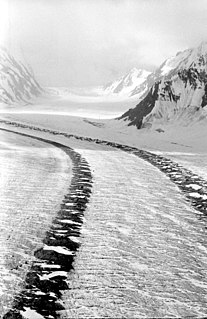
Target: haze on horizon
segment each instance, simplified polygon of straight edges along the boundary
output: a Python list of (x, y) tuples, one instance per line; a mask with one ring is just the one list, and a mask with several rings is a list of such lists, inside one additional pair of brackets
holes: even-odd
[(202, 0), (62, 0), (0, 0), (0, 41), (15, 57), (32, 66), (36, 77), (43, 86), (63, 86), (67, 87), (78, 86), (88, 86), (104, 84), (124, 74), (134, 67), (152, 70), (158, 66), (167, 58), (186, 48), (197, 46), (201, 41), (207, 40), (207, 0)]

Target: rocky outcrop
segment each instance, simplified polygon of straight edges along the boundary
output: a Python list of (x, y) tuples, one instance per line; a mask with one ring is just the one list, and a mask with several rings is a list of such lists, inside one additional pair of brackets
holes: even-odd
[(158, 94), (159, 82), (152, 87), (147, 95), (134, 109), (130, 109), (120, 117), (120, 119), (124, 119), (129, 121), (129, 126), (132, 125), (136, 125), (137, 128), (140, 129), (142, 125), (142, 121), (145, 116), (151, 112), (153, 108), (158, 97)]

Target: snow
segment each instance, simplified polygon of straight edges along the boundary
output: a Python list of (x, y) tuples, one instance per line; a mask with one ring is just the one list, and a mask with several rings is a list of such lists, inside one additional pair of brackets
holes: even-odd
[[(151, 151), (172, 159), (207, 180), (206, 162), (207, 158), (207, 145), (206, 141), (207, 129), (206, 122), (200, 120), (206, 109), (195, 113), (194, 108), (199, 105), (205, 86), (198, 87), (195, 91), (189, 85), (185, 87), (178, 78), (173, 77), (173, 93), (181, 95), (180, 102), (173, 104), (170, 100), (158, 101), (152, 113), (156, 118), (161, 117), (163, 121), (157, 121), (152, 128), (139, 131), (134, 127), (127, 127), (128, 121), (97, 119), (93, 117), (110, 117), (121, 114), (130, 105), (134, 105), (135, 101), (114, 97), (78, 96), (67, 91), (62, 95), (61, 89), (55, 98), (51, 98), (47, 100), (39, 100), (39, 104), (26, 107), (18, 106), (16, 113), (14, 108), (9, 114), (8, 108), (4, 107), (1, 117), (18, 121), (24, 123), (32, 124), (41, 128), (49, 128), (58, 132), (64, 132), (128, 145)], [(1, 123), (0, 126), (19, 131), (27, 132), (32, 135), (39, 136), (65, 143), (73, 147), (90, 160), (96, 170), (100, 170), (100, 165), (107, 165), (102, 159), (106, 156), (108, 163), (107, 168), (112, 177), (115, 171), (110, 171), (110, 162), (112, 158), (116, 159), (114, 166), (115, 170), (119, 169), (120, 154), (115, 154), (115, 150), (109, 147), (99, 146), (92, 143), (80, 141), (73, 138), (69, 139), (63, 136), (54, 136), (47, 133), (18, 128)], [(169, 59), (162, 68), (162, 74), (167, 74), (173, 68), (183, 66), (185, 58), (189, 56), (188, 65), (196, 57), (198, 52), (206, 50), (206, 46), (202, 45), (198, 50), (188, 50), (178, 55), (173, 59)], [(185, 186), (192, 189), (188, 196), (196, 199), (207, 200), (207, 196), (199, 193), (200, 187), (195, 182)], [(181, 222), (176, 215), (169, 216), (164, 206), (161, 219), (167, 218), (171, 222), (186, 230), (185, 220)], [(51, 246), (45, 245), (42, 249), (65, 255), (74, 255), (67, 248), (60, 246)], [(66, 277), (66, 272), (58, 271), (52, 271), (41, 276), (41, 280), (49, 280), (57, 276)], [(38, 319), (43, 317), (31, 309), (26, 307), (22, 312), (24, 318)], [(125, 93), (130, 87), (130, 79), (134, 86), (136, 73), (134, 69), (131, 75), (127, 75), (122, 81), (125, 86)], [(130, 237), (130, 229), (124, 225), (116, 226), (116, 231), (124, 237)], [(16, 275), (12, 277), (3, 263), (1, 273), (5, 280), (15, 281)], [(124, 168), (128, 165), (129, 171), (141, 169), (134, 164), (129, 166), (129, 154), (121, 155), (126, 162)], [(157, 207), (149, 206), (149, 216), (143, 212), (143, 218), (148, 218), (151, 213), (155, 219), (158, 213)], [(7, 141), (1, 142), (2, 152), (6, 147), (9, 152), (12, 148)], [(41, 264), (43, 268), (59, 269), (61, 267), (55, 264), (47, 265)], [(8, 234), (8, 230), (4, 225), (7, 219), (7, 215), (1, 214), (3, 228)], [(80, 224), (66, 219), (58, 219), (59, 222), (71, 224)], [(106, 174), (99, 174), (100, 182), (99, 187), (103, 187), (102, 183)], [(134, 181), (135, 189), (140, 186), (144, 192), (143, 185), (139, 185), (140, 181)], [(55, 230), (60, 236), (65, 234), (68, 230)], [(103, 191), (107, 194), (110, 183), (109, 179)], [(111, 202), (102, 201), (106, 208), (111, 208)], [(26, 150), (17, 146), (15, 150), (17, 154)], [(30, 244), (37, 245), (38, 239), (31, 238)], [(5, 295), (5, 286), (0, 286), (0, 294)], [(86, 115), (88, 118), (75, 117), (70, 114)], [(68, 236), (73, 241), (79, 243), (79, 239), (73, 236)], [(174, 117), (178, 122), (169, 123), (168, 119)], [(134, 163), (136, 155), (130, 154), (130, 160)], [(21, 251), (21, 259), (29, 256)], [(121, 205), (122, 198), (117, 198), (117, 205)], [(67, 203), (69, 210), (75, 204)], [(154, 228), (154, 223), (150, 223), (150, 230)], [(114, 207), (115, 212), (123, 206)], [(83, 234), (92, 235), (83, 229)], [(100, 198), (104, 194), (98, 193), (97, 198)], [(157, 132), (158, 128), (162, 128), (162, 133)], [(166, 195), (164, 200), (171, 201)], [(132, 203), (133, 207), (138, 197)], [(189, 110), (184, 112), (187, 105)], [(101, 160), (96, 163), (98, 156)], [(179, 213), (183, 216), (182, 208)], [(159, 189), (159, 182), (155, 186)], [(103, 224), (104, 231), (107, 224)], [(120, 186), (120, 180), (116, 186)], [(156, 232), (150, 232), (156, 236)], [(177, 192), (174, 201), (175, 203), (177, 196)], [(89, 121), (88, 117), (94, 119)], [(118, 81), (113, 88), (118, 85)], [(171, 173), (175, 176), (179, 174)], [(97, 192), (100, 190), (95, 188)], [(100, 103), (97, 103), (98, 98)], [(95, 222), (97, 217), (96, 213)]]
[(77, 237), (73, 236), (69, 236), (68, 238), (72, 241), (79, 244), (80, 242), (80, 241)]
[(179, 67), (180, 67), (184, 60), (190, 56), (191, 50), (192, 49), (188, 49), (182, 52), (180, 52), (175, 56), (173, 56), (166, 60), (164, 64), (161, 69), (161, 74), (162, 76), (166, 76), (170, 71)]
[[(176, 160), (185, 161), (185, 167), (190, 168), (196, 173), (195, 163), (198, 165), (199, 175), (203, 177), (206, 172), (207, 149), (206, 138), (207, 128), (199, 124), (185, 128), (167, 125), (163, 126), (164, 132), (161, 134), (154, 129), (140, 131), (133, 127), (127, 127), (125, 121), (105, 120), (98, 120), (96, 119), (88, 121), (84, 118), (68, 116), (64, 116), (60, 114), (38, 114), (38, 105), (36, 113), (18, 114), (13, 113), (1, 115), (3, 117), (35, 125), (44, 128), (50, 128), (59, 132), (63, 132), (107, 140), (138, 147), (139, 148), (146, 149)], [(40, 136), (67, 144), (73, 147), (92, 163), (92, 169), (101, 170), (102, 166), (106, 165), (104, 158), (107, 157), (108, 169), (112, 175), (115, 174), (113, 168), (110, 167), (110, 160), (115, 159), (114, 168), (120, 171), (120, 167), (117, 163), (121, 163), (122, 157), (125, 158), (124, 170), (127, 165), (129, 173), (132, 168), (140, 172), (140, 166), (134, 165), (130, 165), (130, 161), (136, 161), (135, 155), (131, 154), (129, 162), (129, 154), (116, 153), (114, 149), (102, 145), (100, 146), (93, 143), (80, 141), (73, 138), (68, 139), (64, 136), (52, 135), (48, 133), (29, 130), (0, 124), (0, 126), (19, 131), (26, 132), (32, 135)], [(164, 206), (161, 218), (163, 220), (167, 219), (172, 225), (188, 231), (185, 221), (178, 219), (177, 215), (169, 215)], [(49, 246), (45, 245), (42, 249), (66, 255), (74, 254), (62, 246)], [(120, 235), (129, 238), (130, 236), (130, 230), (125, 225), (118, 225), (115, 229)], [(192, 191), (189, 196), (206, 200), (206, 196), (201, 195), (195, 190), (199, 190), (196, 183), (190, 184)], [(66, 277), (66, 273), (58, 270), (43, 275), (41, 279), (48, 280), (55, 277), (59, 273)], [(160, 205), (160, 200), (157, 207), (149, 207), (149, 214), (143, 213), (143, 218), (148, 217), (150, 213), (155, 218), (160, 214), (157, 209)], [(116, 198), (117, 205), (121, 205), (113, 208), (116, 213), (118, 208), (122, 209), (123, 196)], [(109, 192), (110, 179), (105, 181), (104, 191), (110, 196), (114, 194)], [(105, 174), (101, 174), (99, 182), (102, 188), (106, 172), (102, 167)], [(139, 186), (139, 182), (133, 181), (134, 188), (141, 187), (144, 193), (143, 184)], [(91, 232), (83, 229), (81, 233), (84, 236), (91, 236)], [(111, 201), (104, 202), (107, 208), (111, 209)], [(75, 242), (79, 242), (76, 237), (71, 236), (68, 238)], [(150, 234), (157, 234), (157, 228), (154, 232), (151, 225)], [(170, 204), (172, 197), (163, 196)], [(110, 226), (105, 223), (101, 224), (104, 230)], [(33, 318), (28, 309), (26, 318)], [(183, 209), (180, 209), (179, 214), (183, 217)], [(133, 178), (136, 179), (139, 174), (132, 174)], [(123, 178), (128, 180), (123, 171), (123, 176), (118, 178)], [(159, 183), (155, 183), (159, 190), (158, 195), (160, 192)], [(99, 192), (97, 198), (105, 195)], [(133, 206), (138, 197), (135, 197), (132, 205)], [(85, 219), (84, 225), (88, 223), (88, 218)], [(195, 215), (190, 211), (190, 218)], [(175, 186), (176, 191), (175, 202), (178, 190)], [(97, 212), (93, 217), (97, 220)], [(61, 230), (56, 233), (65, 233)], [(146, 166), (152, 167), (147, 162)], [(143, 177), (147, 175), (145, 170)], [(119, 180), (117, 186), (121, 185)], [(144, 189), (149, 193), (148, 188)], [(170, 180), (168, 184), (172, 186)], [(116, 197), (118, 193), (115, 189)], [(113, 206), (115, 201), (113, 196)], [(66, 222), (62, 218), (60, 221)], [(140, 202), (144, 203), (143, 198)], [(98, 161), (96, 157), (100, 157)], [(163, 180), (167, 180), (162, 176)], [(163, 191), (167, 191), (165, 187)], [(126, 222), (130, 222), (129, 218)], [(90, 221), (90, 214), (88, 214)], [(102, 125), (96, 125), (97, 123)], [(156, 170), (155, 168), (150, 168)]]
[(61, 268), (61, 266), (57, 264), (40, 264), (41, 268), (50, 268), (48, 269), (57, 268)]
[[(145, 91), (145, 87), (141, 88), (141, 86), (146, 80), (151, 73), (151, 72), (141, 69), (133, 68), (125, 75), (103, 86), (82, 88), (50, 87), (46, 89), (51, 94), (54, 96), (63, 98), (71, 101), (78, 102), (82, 102), (86, 103), (86, 101), (94, 103), (107, 102), (123, 102), (128, 100), (132, 101), (139, 98)], [(140, 88), (142, 89), (139, 93), (132, 97), (131, 95), (133, 91)]]
[[(207, 42), (202, 42), (198, 47), (194, 48), (187, 49), (181, 52), (177, 53), (177, 55), (167, 59), (161, 69), (161, 74), (162, 76), (166, 76), (171, 70), (180, 68), (187, 68), (191, 67), (194, 62), (197, 63), (197, 60), (200, 55), (206, 56), (207, 52)], [(195, 66), (198, 67), (198, 65)]]
[[(206, 103), (204, 97), (205, 95), (207, 67), (207, 43), (203, 43), (198, 47), (180, 52), (175, 56), (168, 59), (153, 73), (147, 78), (145, 85), (148, 89), (152, 85), (152, 92), (158, 85), (158, 97), (153, 98), (157, 100), (151, 100), (148, 104), (152, 107), (151, 111), (142, 118), (142, 127), (149, 127), (153, 125), (164, 124), (171, 122), (179, 123), (181, 125), (187, 125), (195, 121), (203, 121), (207, 125), (207, 115), (205, 110), (201, 106)], [(130, 118), (130, 114), (132, 116), (131, 122), (133, 123), (133, 111), (129, 111), (127, 114), (126, 119)]]
[(36, 290), (35, 295), (39, 296), (43, 296), (47, 294), (41, 291), (37, 291)]
[[(91, 120), (91, 122), (101, 124), (101, 126), (95, 126), (86, 121), (85, 118), (76, 117), (68, 115), (64, 116), (58, 113), (54, 114), (41, 114), (35, 113), (28, 114), (7, 113), (1, 115), (1, 118), (5, 118), (15, 120), (24, 123), (31, 123), (41, 128), (50, 128), (59, 131), (77, 135), (100, 139), (137, 147), (155, 152), (171, 159), (190, 169), (200, 176), (203, 176), (207, 181), (207, 172), (206, 168), (207, 154), (207, 145), (206, 141), (207, 131), (207, 126), (199, 122), (186, 126), (175, 125), (175, 123), (171, 124), (158, 124), (153, 127), (154, 128), (138, 130), (133, 126), (127, 126), (127, 122), (122, 120), (120, 121), (116, 120), (96, 119)], [(64, 137), (52, 136), (52, 139), (56, 138), (60, 143)], [(161, 127), (163, 129), (163, 133), (158, 133), (156, 129)], [(29, 130), (29, 134), (38, 134), (38, 132)], [(51, 134), (47, 134), (47, 138), (51, 138)], [(36, 106), (37, 113), (40, 106)], [(73, 146), (73, 139), (69, 139)], [(68, 208), (73, 207), (72, 203)], [(83, 147), (81, 143), (80, 141), (80, 147)], [(92, 146), (89, 142), (89, 148)], [(90, 112), (90, 107), (88, 111)]]
[(63, 196), (67, 191), (71, 176), (72, 166), (68, 156), (61, 150), (48, 144), (25, 137), (14, 134), (1, 131), (0, 134), (0, 208), (0, 271), (1, 278), (0, 287), (0, 293), (2, 292), (0, 300), (0, 314), (9, 309), (13, 301), (13, 296), (18, 294), (22, 289), (25, 277), (34, 259), (34, 252), (38, 247), (42, 245), (42, 241), (54, 218)]
[(75, 222), (71, 220), (66, 219), (62, 219), (62, 220), (59, 219), (56, 221), (67, 224), (72, 224), (79, 225), (80, 223)]
[(193, 193), (189, 193), (188, 196), (196, 198), (201, 198), (202, 196), (202, 195), (196, 192), (191, 192)]
[(19, 62), (18, 62), (8, 53), (6, 49), (0, 47), (0, 88), (1, 92), (0, 101), (6, 104), (11, 105), (15, 103), (15, 102), (24, 104), (33, 97), (34, 98), (44, 92), (40, 87), (35, 81), (32, 74), (30, 73), (28, 69)]
[(202, 188), (202, 187), (196, 184), (190, 184), (185, 186), (188, 188), (191, 188), (195, 190), (198, 190)]
[[(143, 83), (144, 83), (147, 78), (151, 73), (151, 72), (145, 70), (133, 68), (134, 69), (131, 69), (129, 73), (119, 79), (114, 81), (104, 88), (102, 90), (102, 94), (105, 95), (112, 95), (114, 94), (120, 96), (130, 96), (133, 91)], [(140, 96), (144, 93), (142, 92), (141, 91)]]
[[(75, 271), (70, 273), (68, 279), (70, 289), (62, 293), (66, 310), (65, 318), (98, 318), (107, 317), (140, 318), (187, 317), (193, 315), (201, 318), (206, 311), (205, 302), (200, 301), (205, 299), (207, 288), (207, 282), (205, 274), (206, 264), (206, 254), (197, 248), (197, 243), (201, 241), (201, 246), (205, 246), (204, 234), (206, 225), (194, 215), (194, 210), (185, 200), (178, 188), (163, 174), (155, 167), (133, 155), (112, 149), (104, 150), (95, 146), (90, 148), (85, 146), (78, 150), (89, 162), (95, 177), (90, 207), (85, 213), (86, 222), (82, 226), (83, 241), (74, 264)], [(202, 292), (193, 286), (191, 280), (196, 277), (199, 282), (204, 283)], [(169, 307), (169, 299), (173, 301)], [(198, 270), (198, 259), (200, 266)]]
[(66, 248), (59, 246), (52, 246), (44, 245), (43, 250), (54, 251), (60, 254), (67, 255), (72, 255), (75, 253), (71, 251), (70, 251)]
[(58, 276), (67, 278), (68, 276), (67, 272), (63, 271), (57, 271), (47, 274), (45, 274), (41, 276), (39, 276), (40, 280), (49, 280), (53, 278), (58, 277)]
[(44, 319), (44, 317), (36, 312), (36, 311), (30, 308), (26, 307), (23, 308), (26, 310), (20, 311), (20, 312), (24, 319)]

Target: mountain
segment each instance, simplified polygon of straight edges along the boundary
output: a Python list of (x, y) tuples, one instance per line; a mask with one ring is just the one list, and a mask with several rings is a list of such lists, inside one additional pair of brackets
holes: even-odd
[(32, 72), (25, 66), (21, 62), (17, 62), (12, 55), (10, 55), (6, 49), (0, 47), (0, 102), (7, 104), (22, 103), (26, 103), (33, 98), (38, 96), (44, 92), (36, 80)]
[(151, 85), (146, 94), (134, 109), (130, 109), (119, 118), (128, 121), (128, 125), (136, 125), (137, 128), (150, 127), (156, 123), (165, 123), (173, 121), (181, 122), (187, 124), (195, 119), (199, 120), (207, 117), (206, 109), (207, 101), (207, 43), (203, 42), (196, 48), (186, 50), (182, 52), (178, 52), (176, 56), (168, 59), (153, 73), (148, 76), (147, 80)]
[(132, 96), (132, 92), (136, 89), (137, 90), (136, 94), (136, 98), (138, 98), (144, 94), (149, 86), (143, 85), (151, 72), (141, 69), (133, 68), (125, 75), (116, 80), (109, 83), (105, 85), (100, 86), (82, 87), (75, 87), (69, 88), (65, 87), (55, 88), (48, 88), (51, 94), (55, 94), (60, 96), (69, 97), (75, 96), (84, 97), (93, 97), (97, 99), (111, 100), (116, 101), (126, 99)]
[[(131, 96), (133, 91), (137, 89), (137, 93), (135, 94), (141, 95), (145, 92), (147, 88), (141, 85), (145, 82), (145, 81), (147, 77), (151, 74), (151, 72), (141, 69), (132, 68), (126, 75), (125, 75), (114, 81), (109, 83), (103, 87), (101, 89), (102, 94), (105, 95), (110, 95), (127, 96)], [(141, 87), (140, 91), (138, 91), (138, 87), (139, 88)]]

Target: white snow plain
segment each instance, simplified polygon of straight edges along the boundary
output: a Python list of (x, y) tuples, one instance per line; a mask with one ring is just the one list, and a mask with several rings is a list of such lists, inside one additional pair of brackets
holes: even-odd
[[(85, 217), (84, 226), (80, 240), (83, 244), (80, 253), (81, 258), (76, 261), (76, 268), (82, 282), (82, 290), (75, 290), (71, 292), (76, 308), (71, 308), (71, 314), (87, 316), (93, 312), (95, 317), (102, 309), (107, 316), (115, 312), (120, 315), (119, 311), (120, 306), (124, 315), (135, 314), (136, 300), (140, 302), (140, 316), (144, 313), (144, 307), (152, 302), (152, 307), (147, 310), (149, 315), (190, 315), (192, 308), (194, 314), (203, 314), (204, 292), (206, 292), (206, 279), (190, 275), (198, 270), (192, 260), (205, 262), (206, 250), (203, 240), (203, 231), (204, 223), (198, 220), (193, 210), (186, 203), (175, 186), (155, 168), (129, 154), (112, 150), (105, 146), (66, 138), (62, 136), (55, 136), (45, 133), (18, 128), (1, 123), (2, 127), (61, 142), (74, 148), (84, 156), (92, 167), (95, 182), (92, 203)], [(54, 103), (51, 110), (38, 105), (30, 107), (21, 108), (19, 112), (2, 113), (1, 118), (34, 125), (38, 127), (121, 143), (158, 153), (173, 159), (202, 177), (207, 177), (206, 163), (207, 157), (206, 126), (201, 123), (186, 126), (166, 125), (161, 126), (164, 132), (159, 133), (156, 126), (150, 129), (138, 130), (134, 127), (128, 127), (126, 121), (75, 117), (66, 112), (62, 115)], [(134, 286), (136, 273), (143, 273), (143, 290), (135, 292)], [(86, 114), (98, 113), (96, 106), (84, 105)], [(133, 230), (136, 234), (137, 244), (129, 244), (133, 252), (128, 251), (128, 243), (135, 238)], [(170, 277), (175, 285), (174, 288), (165, 285), (166, 279)], [(31, 309), (25, 309), (22, 314), (27, 318), (32, 317)], [(79, 282), (75, 274), (71, 278), (74, 287), (78, 287)], [(94, 247), (95, 251), (92, 256), (84, 257), (87, 250)], [(60, 249), (63, 254), (68, 252), (61, 247), (45, 246), (46, 249)], [(110, 115), (114, 112), (113, 105), (109, 103), (107, 109)], [(113, 303), (114, 297), (120, 303), (109, 309), (108, 305)], [(112, 270), (116, 282), (106, 275)], [(70, 307), (70, 303), (67, 293), (65, 297), (65, 305)], [(98, 271), (98, 278), (93, 267), (98, 262), (99, 266)], [(191, 184), (193, 197), (197, 190), (195, 185)], [(103, 270), (95, 257), (102, 259), (103, 263)], [(87, 273), (84, 273), (82, 264), (87, 263)], [(93, 289), (87, 295), (85, 292), (91, 284)], [(158, 283), (155, 290), (151, 290), (153, 282)], [(167, 287), (169, 299), (162, 292)], [(127, 283), (125, 275), (128, 268), (129, 280)], [(117, 241), (122, 244), (120, 250), (116, 245)], [(101, 305), (98, 310), (93, 300)], [(138, 245), (140, 250), (138, 263), (137, 249)], [(128, 295), (123, 293), (126, 286), (128, 290)], [(199, 293), (203, 300), (199, 305)], [(126, 264), (120, 269), (123, 259)], [(73, 105), (71, 108), (76, 115), (76, 110)], [(160, 264), (161, 256), (166, 259)], [(134, 223), (138, 229), (138, 233), (133, 227)], [(196, 297), (196, 307), (194, 300), (191, 296)], [(150, 248), (150, 239), (154, 246)], [(172, 297), (176, 291), (176, 300)], [(168, 246), (165, 239), (166, 235), (168, 239)], [(155, 264), (149, 265), (152, 259)], [(85, 300), (81, 298), (83, 292)], [(136, 216), (139, 209), (140, 215)], [(106, 299), (101, 298), (106, 294)], [(180, 257), (177, 259), (178, 252)]]

